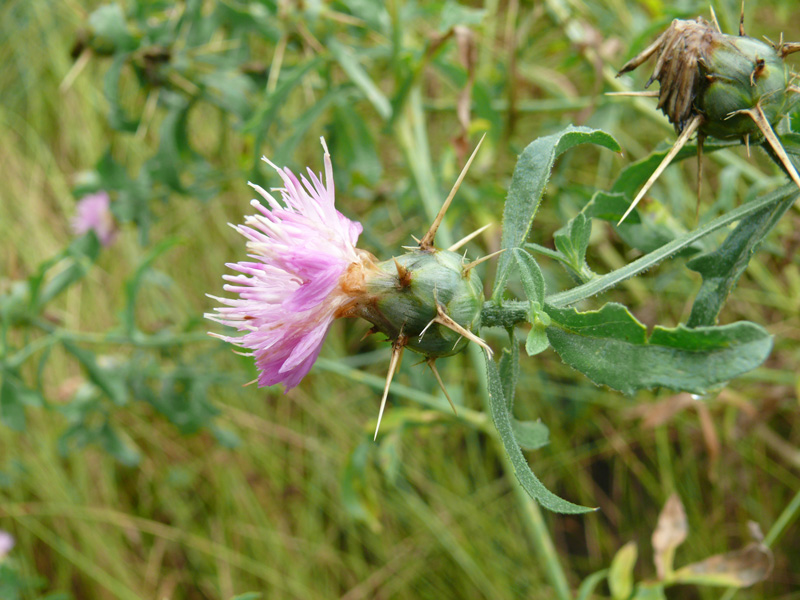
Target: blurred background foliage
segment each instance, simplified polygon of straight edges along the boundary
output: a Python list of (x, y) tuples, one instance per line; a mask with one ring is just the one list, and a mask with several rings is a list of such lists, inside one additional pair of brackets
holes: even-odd
[[(517, 155), (532, 140), (573, 123), (606, 129), (619, 140), (625, 155), (580, 146), (559, 159), (530, 241), (552, 247), (553, 234), (628, 164), (675, 135), (652, 101), (603, 97), (621, 85), (613, 73), (673, 19), (708, 13), (706, 3), (691, 1), (488, 0), (482, 3), (347, 0), (320, 2), (218, 0), (101, 2), (5, 0), (0, 8), (0, 350), (0, 525), (18, 540), (2, 568), (14, 573), (2, 598), (225, 598), (256, 591), (269, 598), (554, 598), (547, 566), (533, 550), (515, 481), (487, 436), (481, 410), (485, 376), (465, 353), (439, 363), (451, 394), (468, 412), (460, 419), (419, 408), (442, 397), (433, 376), (407, 359), (396, 381), (380, 444), (368, 443), (390, 350), (360, 322), (335, 322), (317, 367), (291, 394), (241, 386), (256, 376), (252, 362), (207, 336), (202, 314), (214, 303), (203, 294), (220, 294), (225, 263), (243, 258), (243, 242), (228, 226), (250, 210), (248, 180), (272, 187), (278, 180), (258, 158), (263, 154), (294, 169), (321, 169), (320, 134), (332, 149), (339, 210), (364, 224), (361, 246), (386, 259), (424, 231), (482, 131), (489, 135), (448, 216), (441, 245), (490, 222), (496, 224), (468, 247), (472, 257), (498, 248), (503, 201)], [(659, 509), (673, 490), (683, 498), (692, 533), (681, 551), (686, 562), (745, 545), (748, 519), (771, 529), (800, 487), (800, 422), (798, 411), (800, 348), (800, 215), (793, 208), (762, 247), (722, 314), (722, 321), (755, 320), (776, 336), (769, 362), (702, 402), (666, 392), (623, 395), (593, 386), (549, 352), (523, 359), (516, 408), (519, 418), (542, 419), (550, 428), (550, 446), (528, 455), (543, 482), (564, 497), (601, 510), (585, 516), (544, 515), (571, 587), (608, 564), (622, 545), (635, 539), (645, 559)], [(733, 147), (706, 157), (701, 222), (784, 181), (765, 157)], [(684, 322), (700, 280), (675, 259), (603, 296), (626, 303), (647, 325)], [(652, 222), (674, 231), (695, 226), (695, 165), (690, 160), (666, 171), (647, 209)], [(787, 521), (774, 541), (775, 569), (769, 580), (739, 594), (739, 598), (800, 598), (800, 537)], [(108, 249), (69, 230), (77, 199), (100, 190), (108, 191), (121, 235)], [(772, 0), (745, 6), (748, 34), (791, 38), (800, 21), (796, 2)], [(640, 254), (608, 227), (595, 228), (587, 257), (598, 273), (617, 268)], [(714, 4), (724, 31), (737, 30), (739, 1)], [(545, 276), (555, 290), (569, 282), (568, 274), (544, 260)], [(669, 597), (719, 598), (720, 590), (678, 588)], [(653, 578), (649, 560), (638, 561), (637, 578)]]

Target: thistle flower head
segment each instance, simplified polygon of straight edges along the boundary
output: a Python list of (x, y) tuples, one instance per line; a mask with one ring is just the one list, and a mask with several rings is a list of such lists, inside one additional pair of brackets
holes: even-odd
[(780, 118), (787, 99), (788, 71), (784, 63), (785, 56), (792, 51), (787, 45), (772, 45), (745, 35), (742, 26), (738, 35), (722, 34), (717, 24), (698, 17), (694, 20), (674, 20), (668, 29), (646, 49), (623, 66), (618, 75), (634, 70), (652, 56), (656, 57), (653, 72), (645, 87), (657, 80), (660, 85), (658, 106), (680, 134), (694, 117), (701, 117), (699, 133), (722, 139), (740, 138), (749, 134), (759, 135), (759, 127), (746, 113), (758, 107), (772, 126)]
[(76, 213), (71, 222), (72, 231), (77, 235), (84, 235), (90, 231), (94, 231), (102, 245), (106, 247), (111, 245), (116, 238), (118, 231), (115, 219), (110, 209), (110, 197), (104, 190), (85, 196), (76, 204)]
[(213, 297), (224, 305), (205, 317), (244, 332), (241, 336), (216, 335), (221, 339), (246, 349), (254, 356), (259, 371), (258, 386), (268, 386), (283, 382), (287, 391), (297, 385), (308, 372), (317, 358), (327, 332), (334, 318), (342, 315), (360, 290), (364, 265), (371, 263), (371, 255), (355, 247), (362, 226), (339, 213), (334, 206), (334, 187), (331, 161), (323, 140), (325, 172), (325, 182), (309, 169), (308, 176), (298, 177), (287, 168), (282, 169), (265, 159), (279, 174), (285, 187), (278, 189), (282, 203), (261, 187), (249, 184), (261, 195), (267, 206), (254, 199), (251, 204), (258, 212), (245, 218), (245, 224), (233, 226), (247, 241), (248, 255), (253, 260), (227, 264), (238, 274), (224, 276), (227, 282), (223, 290), (239, 295), (234, 299)]

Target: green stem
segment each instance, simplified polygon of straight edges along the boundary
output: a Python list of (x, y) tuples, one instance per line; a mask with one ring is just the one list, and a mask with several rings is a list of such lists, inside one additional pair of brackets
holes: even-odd
[(649, 269), (665, 259), (709, 234), (756, 212), (770, 205), (793, 196), (798, 197), (800, 193), (794, 183), (786, 185), (771, 193), (743, 205), (719, 217), (683, 236), (634, 261), (623, 267), (569, 290), (547, 296), (545, 300), (549, 304), (558, 307), (566, 306), (600, 293), (613, 287), (625, 280)]

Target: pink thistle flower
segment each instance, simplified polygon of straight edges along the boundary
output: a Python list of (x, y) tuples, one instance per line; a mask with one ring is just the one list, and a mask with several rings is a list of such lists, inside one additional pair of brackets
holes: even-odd
[(296, 386), (309, 371), (317, 358), (331, 324), (336, 317), (349, 316), (348, 312), (363, 289), (363, 267), (372, 264), (372, 255), (355, 247), (362, 226), (339, 213), (334, 206), (334, 184), (330, 156), (323, 138), (325, 182), (310, 170), (299, 179), (287, 168), (282, 169), (263, 158), (281, 177), (285, 187), (275, 190), (281, 193), (282, 205), (260, 186), (249, 183), (267, 203), (267, 208), (258, 199), (250, 202), (258, 213), (245, 217), (245, 225), (230, 225), (247, 239), (248, 256), (254, 260), (226, 264), (239, 274), (222, 276), (228, 282), (222, 289), (239, 296), (233, 299), (210, 296), (224, 305), (205, 315), (209, 319), (244, 332), (242, 336), (211, 335), (251, 351), (259, 371), (258, 382), (260, 388), (283, 382), (287, 391)]
[(110, 209), (110, 198), (104, 190), (85, 196), (77, 203), (75, 216), (71, 222), (71, 227), (74, 234), (81, 235), (94, 231), (103, 247), (109, 247), (116, 238), (118, 231), (115, 219)]

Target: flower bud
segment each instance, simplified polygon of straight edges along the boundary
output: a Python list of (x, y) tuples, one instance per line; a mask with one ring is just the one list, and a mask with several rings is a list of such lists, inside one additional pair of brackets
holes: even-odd
[(700, 131), (719, 139), (730, 139), (759, 133), (758, 127), (752, 118), (743, 112), (759, 106), (770, 124), (774, 125), (782, 115), (787, 96), (786, 89), (788, 85), (787, 70), (782, 59), (772, 46), (754, 38), (717, 34), (701, 65), (708, 87), (698, 95), (696, 102), (697, 110), (706, 117)]
[(760, 129), (752, 117), (744, 113), (760, 108), (769, 124), (774, 125), (784, 112), (789, 84), (784, 58), (789, 51), (785, 45), (774, 46), (744, 35), (729, 35), (721, 33), (718, 28), (701, 18), (692, 21), (675, 19), (670, 26), (650, 47), (623, 66), (618, 75), (635, 69), (653, 55), (657, 57), (654, 71), (646, 87), (656, 80), (660, 84), (658, 108), (662, 110), (679, 134), (694, 117), (702, 117), (698, 132), (721, 139), (741, 138), (751, 135), (759, 137)]
[(364, 284), (366, 292), (353, 312), (372, 323), (377, 331), (384, 333), (391, 339), (407, 336), (406, 346), (428, 357), (435, 358), (454, 354), (462, 350), (468, 341), (453, 328), (443, 325), (441, 321), (449, 319), (468, 332), (475, 332), (479, 326), (483, 302), (482, 283), (473, 270), (464, 266), (462, 256), (454, 252), (443, 250), (430, 251), (417, 249), (394, 259), (378, 263), (366, 275)]

